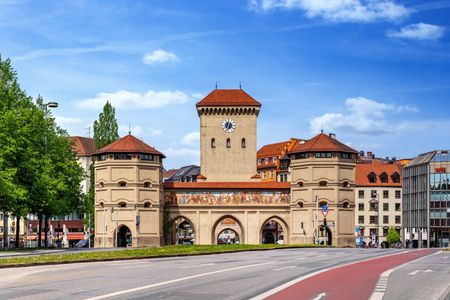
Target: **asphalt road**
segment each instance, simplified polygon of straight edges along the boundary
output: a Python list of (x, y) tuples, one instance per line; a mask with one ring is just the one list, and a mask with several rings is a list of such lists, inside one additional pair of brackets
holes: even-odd
[(408, 299), (439, 299), (442, 295), (447, 296), (441, 299), (450, 299), (450, 252), (440, 252), (410, 263), (396, 270), (390, 274), (385, 294), (383, 299), (387, 300)]
[(366, 259), (396, 253), (405, 250), (387, 249), (282, 249), (269, 251), (247, 252), (200, 256), (109, 262), (72, 264), (8, 269), (0, 269), (0, 299), (59, 299), (63, 298), (80, 299), (248, 299), (259, 295), (292, 280), (319, 270)]

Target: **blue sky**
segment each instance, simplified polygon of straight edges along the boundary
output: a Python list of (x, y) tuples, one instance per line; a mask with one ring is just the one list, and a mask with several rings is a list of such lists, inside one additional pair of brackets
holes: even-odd
[(48, 1), (2, 0), (0, 4), (0, 53), (3, 58), (11, 58), (22, 86), (33, 98), (40, 94), (49, 101), (58, 101), (60, 106), (54, 113), (59, 124), (73, 135), (88, 135), (88, 128), (97, 117), (106, 99), (112, 100), (123, 136), (131, 123), (132, 133), (166, 154), (165, 168), (171, 168), (199, 162), (198, 135), (199, 123), (194, 104), (213, 89), (217, 80), (219, 88), (238, 88), (241, 80), (243, 89), (264, 104), (258, 122), (258, 146), (287, 139), (291, 137), (310, 138), (319, 133), (322, 126), (326, 132), (334, 132), (340, 140), (359, 150), (372, 151), (379, 156), (411, 157), (433, 149), (449, 148), (450, 134), (450, 17), (450, 1), (330, 0), (168, 1)]

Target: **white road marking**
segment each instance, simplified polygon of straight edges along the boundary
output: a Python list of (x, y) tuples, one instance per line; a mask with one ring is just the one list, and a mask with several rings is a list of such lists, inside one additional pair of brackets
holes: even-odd
[(276, 262), (267, 262), (263, 263), (247, 265), (215, 271), (189, 276), (176, 279), (157, 283), (139, 287), (112, 293), (107, 294), (99, 296), (88, 298), (85, 300), (91, 300), (104, 299), (135, 292), (143, 290), (170, 284), (188, 280), (207, 276), (221, 273), (244, 269), (249, 268), (272, 264)]
[(448, 259), (448, 256), (446, 256), (442, 258), (447, 259)]
[(318, 294), (315, 298), (312, 299), (315, 300), (319, 300), (323, 298), (324, 297), (326, 297), (326, 293), (322, 293)]
[(301, 260), (305, 260), (307, 258), (298, 258), (294, 260), (298, 261)]
[(214, 263), (208, 263), (204, 264), (196, 265), (192, 266), (188, 266), (180, 267), (180, 269), (195, 268), (197, 268), (205, 266), (211, 266), (216, 264)]
[(419, 274), (419, 270), (416, 270), (410, 273), (408, 273), (408, 275), (412, 275), (413, 276), (417, 274), (418, 272)]
[(287, 266), (285, 267), (279, 268), (277, 269), (272, 270), (274, 271), (281, 271), (286, 269), (295, 268), (297, 267), (295, 266)]

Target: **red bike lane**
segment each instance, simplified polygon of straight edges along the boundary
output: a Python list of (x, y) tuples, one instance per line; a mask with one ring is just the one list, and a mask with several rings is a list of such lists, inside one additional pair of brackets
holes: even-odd
[(437, 250), (425, 249), (427, 250), (416, 250), (360, 262), (327, 271), (308, 278), (293, 285), (266, 298), (271, 300), (308, 299), (343, 299), (347, 300), (358, 299), (369, 299), (375, 287), (381, 273), (402, 264), (409, 262), (436, 252)]

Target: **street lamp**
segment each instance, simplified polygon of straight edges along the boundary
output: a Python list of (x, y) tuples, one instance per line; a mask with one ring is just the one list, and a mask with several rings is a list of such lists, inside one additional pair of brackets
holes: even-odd
[[(45, 117), (47, 117), (48, 109), (51, 108), (56, 108), (58, 107), (58, 103), (56, 102), (49, 102), (47, 103), (43, 103), (39, 105), (44, 111), (45, 113)], [(48, 228), (48, 217), (46, 213), (45, 222), (46, 220), (44, 229), (45, 233), (45, 247), (49, 246), (48, 245), (48, 232), (47, 234)], [(48, 133), (47, 126), (45, 126), (45, 153), (47, 156), (48, 152)], [(39, 240), (41, 239), (41, 235), (39, 235)]]
[(376, 237), (379, 244), (380, 238), (380, 221), (379, 217), (380, 215), (380, 211), (379, 202), (380, 204), (379, 198), (379, 194), (377, 191), (373, 191), (371, 195), (372, 199), (370, 201), (371, 204), (375, 204), (375, 208), (377, 212), (376, 233)]

